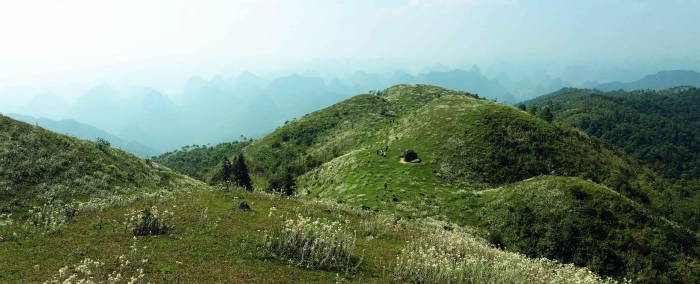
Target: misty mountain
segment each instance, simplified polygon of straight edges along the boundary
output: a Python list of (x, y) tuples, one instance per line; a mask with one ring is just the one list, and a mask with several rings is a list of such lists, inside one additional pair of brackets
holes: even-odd
[(54, 119), (61, 119), (70, 106), (68, 102), (60, 97), (49, 93), (42, 94), (32, 97), (28, 102), (19, 108), (18, 112), (30, 116), (44, 117)]
[(110, 142), (112, 147), (118, 148), (144, 158), (158, 155), (162, 152), (151, 148), (140, 143), (123, 139), (91, 125), (80, 123), (72, 119), (64, 120), (56, 120), (40, 117), (39, 118), (11, 113), (6, 115), (16, 120), (25, 122), (33, 125), (37, 125), (45, 129), (61, 134), (65, 134), (94, 141), (97, 137), (102, 138)]
[(27, 96), (17, 89), (9, 86), (0, 87), (0, 112), (8, 113), (11, 112), (16, 112), (23, 105), (27, 102), (28, 98)]
[(264, 79), (249, 72), (242, 72), (239, 76), (235, 77), (231, 77), (226, 81), (228, 85), (235, 89), (246, 88), (262, 88), (266, 87), (267, 83)]
[(333, 92), (327, 87), (323, 79), (316, 77), (304, 77), (297, 75), (290, 75), (292, 76), (282, 77), (275, 80), (265, 89), (266, 92), (284, 116), (289, 119), (306, 114), (317, 109), (325, 107), (347, 98), (347, 96)]
[(66, 114), (66, 117), (82, 123), (87, 123), (113, 133), (118, 133), (123, 125), (123, 102), (110, 85), (103, 83), (93, 88), (83, 95), (79, 97), (75, 103), (71, 106)]
[(637, 81), (627, 83), (619, 82), (614, 82), (606, 83), (595, 86), (595, 88), (602, 91), (623, 90), (627, 91), (647, 89), (657, 91), (679, 86), (689, 86), (700, 87), (700, 73), (692, 70), (673, 70), (671, 71), (661, 71), (652, 75), (648, 75)]
[(420, 74), (417, 79), (421, 84), (425, 84), (443, 87), (444, 88), (469, 92), (488, 99), (496, 99), (501, 102), (510, 103), (516, 103), (518, 100), (505, 88), (496, 80), (487, 78), (481, 74), (479, 68), (475, 66), (469, 71), (459, 69), (445, 72), (433, 72)]
[(140, 92), (132, 98), (127, 101), (122, 113), (124, 124), (118, 134), (126, 139), (140, 141), (148, 145), (152, 145), (158, 150), (163, 152), (169, 149), (173, 149), (182, 143), (188, 140), (188, 133), (184, 118), (176, 104), (171, 101), (168, 97), (153, 89), (149, 88), (142, 88)]
[(572, 84), (557, 77), (553, 77), (543, 70), (535, 70), (530, 76), (522, 78), (516, 81), (512, 81), (506, 74), (502, 72), (496, 75), (494, 79), (496, 80), (515, 96), (519, 101), (523, 101), (547, 94), (558, 90), (562, 88), (572, 87)]
[(393, 73), (386, 81), (387, 81), (387, 85), (392, 86), (402, 84), (409, 84), (418, 83), (418, 79), (412, 75), (405, 72), (405, 71), (401, 70)]
[(343, 81), (345, 85), (359, 87), (368, 91), (371, 90), (376, 90), (383, 89), (389, 87), (381, 83), (378, 75), (373, 73), (368, 73), (362, 70), (360, 70), (355, 72), (350, 76)]
[[(20, 113), (37, 117), (68, 118), (98, 127), (127, 140), (138, 141), (161, 152), (179, 148), (183, 145), (229, 142), (242, 136), (256, 138), (294, 118), (334, 104), (355, 95), (374, 90), (382, 90), (394, 85), (420, 83), (473, 93), (485, 98), (512, 104), (527, 99), (572, 87), (572, 84), (542, 70), (535, 71), (528, 76), (513, 80), (505, 73), (499, 73), (491, 78), (484, 76), (479, 67), (474, 66), (468, 70), (462, 69), (424, 73), (414, 76), (404, 71), (383, 74), (357, 71), (344, 78), (326, 75), (327, 82), (321, 77), (295, 75), (283, 76), (270, 81), (271, 75), (263, 78), (247, 72), (225, 79), (218, 74), (209, 80), (198, 77), (191, 77), (180, 94), (174, 95), (172, 100), (167, 96), (151, 88), (130, 88), (116, 90), (106, 84), (101, 84), (91, 89), (83, 95), (70, 107), (66, 107), (64, 101), (48, 95), (37, 96), (24, 106)], [(700, 85), (699, 74), (693, 71), (665, 71), (642, 79), (636, 82), (599, 84), (595, 81), (583, 82), (584, 86), (600, 88), (648, 88), (655, 89), (679, 85)], [(431, 69), (440, 69), (446, 66), (437, 66)], [(68, 109), (63, 116), (61, 109)]]

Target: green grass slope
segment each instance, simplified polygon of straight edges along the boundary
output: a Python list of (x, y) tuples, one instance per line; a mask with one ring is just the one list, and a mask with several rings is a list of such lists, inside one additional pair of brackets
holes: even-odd
[[(646, 192), (654, 175), (621, 152), (614, 150), (576, 130), (548, 123), (512, 107), (436, 87), (416, 85), (401, 85), (387, 90), (376, 96), (362, 95), (308, 115), (288, 124), (245, 149), (252, 166), (268, 174), (281, 166), (300, 165), (290, 171), (300, 176), (295, 180), (302, 196), (353, 200), (358, 205), (386, 207), (394, 209), (398, 205), (407, 206), (402, 201), (415, 203), (408, 206), (420, 211), (434, 207), (429, 205), (438, 203), (449, 210), (450, 204), (445, 200), (456, 199), (460, 203), (460, 191), (477, 190), (551, 173), (567, 176), (579, 176), (613, 186), (622, 182), (639, 185), (641, 195), (654, 194)], [(398, 157), (407, 149), (414, 149), (423, 161), (417, 164), (401, 164)], [(389, 150), (387, 158), (376, 156), (376, 150), (387, 146)], [(309, 137), (300, 144), (298, 137)], [(384, 192), (385, 181), (390, 192)], [(381, 116), (383, 110), (391, 116)], [(346, 118), (338, 113), (348, 113)], [(304, 159), (309, 166), (304, 167)]]
[[(684, 226), (695, 231), (700, 230), (700, 190), (700, 89), (692, 87), (678, 87), (662, 91), (604, 92), (585, 90), (570, 90), (542, 97), (532, 101), (528, 110), (532, 112), (533, 106), (545, 106), (553, 111), (555, 122), (575, 127), (615, 145), (668, 179), (653, 185), (660, 195), (650, 200), (655, 211)], [(629, 186), (623, 185), (614, 189), (628, 193)]]
[(401, 85), (384, 91), (380, 96), (368, 95), (359, 95), (316, 112), (306, 115), (288, 123), (276, 131), (256, 141), (243, 150), (253, 171), (265, 174), (267, 178), (273, 182), (272, 186), (289, 187), (289, 177), (296, 177), (321, 164), (356, 149), (379, 147), (378, 142), (389, 143), (391, 139), (387, 135), (387, 126), (390, 120), (416, 109), (442, 95), (450, 94), (468, 96), (465, 92), (450, 91), (437, 87), (422, 85)]
[[(613, 283), (602, 279), (588, 270), (530, 258), (491, 247), (485, 240), (473, 234), (472, 230), (437, 221), (416, 221), (398, 220), (391, 216), (383, 216), (331, 203), (290, 199), (239, 190), (224, 192), (194, 187), (190, 190), (162, 197), (156, 196), (99, 212), (85, 212), (70, 220), (61, 234), (31, 238), (13, 237), (13, 231), (23, 229), (19, 224), (0, 226), (0, 283), (76, 283), (88, 277), (95, 283), (393, 283)], [(173, 227), (167, 234), (152, 236), (135, 236), (122, 225), (124, 218), (151, 206), (174, 213), (168, 223)], [(349, 271), (318, 267), (301, 258), (329, 246), (351, 253), (352, 266)], [(283, 227), (294, 234), (281, 235), (288, 247), (302, 250), (284, 254), (270, 248), (269, 241), (274, 241)], [(251, 211), (236, 210), (242, 200), (250, 205)], [(343, 240), (348, 247), (333, 246)], [(308, 246), (295, 247), (296, 241), (300, 241)], [(452, 230), (443, 230), (448, 224)], [(69, 282), (63, 281), (75, 275)]]
[[(83, 201), (85, 206), (108, 206), (138, 194), (166, 189), (173, 189), (194, 182), (192, 179), (175, 173), (169, 169), (115, 148), (103, 147), (91, 141), (54, 133), (39, 127), (20, 122), (4, 116), (0, 116), (0, 213), (21, 213), (34, 206), (56, 206), (63, 207)], [(96, 202), (89, 205), (91, 199)]]
[[(669, 183), (616, 147), (576, 129), (557, 123), (549, 123), (516, 108), (499, 103), (479, 99), (468, 94), (424, 85), (401, 85), (384, 90), (377, 96), (361, 95), (295, 120), (242, 150), (255, 172), (270, 182), (257, 184), (267, 188), (294, 187), (300, 197), (328, 199), (379, 212), (390, 212), (411, 218), (432, 217), (462, 224), (478, 226), (497, 233), (506, 229), (486, 222), (479, 213), (499, 193), (487, 189), (507, 185), (543, 175), (575, 177), (605, 186), (639, 204), (639, 210), (648, 210), (647, 216), (655, 218), (666, 212), (662, 210)], [(687, 256), (692, 263), (697, 263), (696, 243), (690, 241), (682, 250), (661, 246), (659, 242), (643, 242), (639, 247), (619, 246), (623, 261), (601, 264), (594, 261), (574, 259), (540, 250), (532, 252), (516, 245), (512, 249), (532, 256), (552, 258), (591, 266), (605, 275), (620, 277), (637, 274), (643, 282), (688, 282), (686, 278), (677, 281), (676, 267), (696, 267), (678, 264)], [(664, 251), (659, 261), (673, 262), (679, 265), (651, 265), (648, 271), (627, 266), (638, 257), (647, 256), (636, 251), (642, 249), (656, 253)], [(654, 232), (666, 231), (665, 223), (640, 221), (624, 214), (617, 222), (637, 222), (633, 226), (636, 233), (647, 227)], [(628, 231), (616, 227), (598, 241), (614, 244), (619, 238), (629, 236)], [(585, 252), (598, 253), (597, 242), (566, 243), (568, 249), (578, 246)], [(407, 149), (414, 149), (422, 163), (401, 163), (400, 156)], [(542, 236), (518, 236), (519, 241), (547, 240)], [(376, 156), (376, 149), (384, 149), (389, 145), (387, 158)], [(597, 200), (585, 200), (584, 205), (595, 207)], [(664, 216), (680, 222), (680, 217), (671, 214)], [(573, 215), (575, 211), (565, 211), (565, 216)], [(591, 228), (578, 223), (583, 231)], [(603, 217), (590, 216), (596, 220)]]
[(636, 283), (695, 283), (699, 281), (697, 236), (693, 233), (651, 213), (640, 205), (603, 186), (576, 178), (542, 176), (502, 187), (494, 190), (479, 213), (480, 217), (495, 234), (492, 241), (517, 250), (529, 256), (541, 256), (587, 267), (598, 273), (632, 280)]

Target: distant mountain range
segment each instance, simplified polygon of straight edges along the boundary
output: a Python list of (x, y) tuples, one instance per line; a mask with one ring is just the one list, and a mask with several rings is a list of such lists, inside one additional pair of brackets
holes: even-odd
[(661, 71), (653, 75), (648, 75), (639, 80), (627, 83), (617, 82), (604, 83), (593, 87), (594, 88), (603, 91), (607, 91), (620, 90), (629, 91), (646, 89), (658, 91), (678, 86), (687, 86), (700, 87), (700, 73), (692, 70), (674, 70), (672, 71)]
[[(529, 76), (513, 81), (503, 72), (491, 78), (486, 77), (476, 65), (468, 69), (451, 69), (442, 65), (427, 69), (415, 76), (401, 70), (385, 74), (357, 71), (344, 78), (330, 76), (320, 77), (293, 75), (262, 78), (248, 72), (227, 79), (217, 75), (208, 81), (200, 77), (191, 77), (180, 94), (167, 96), (151, 88), (137, 87), (126, 90), (116, 90), (108, 84), (100, 84), (91, 89), (71, 104), (52, 94), (39, 95), (17, 106), (4, 107), (0, 109), (17, 109), (19, 114), (56, 119), (70, 119), (91, 125), (128, 140), (137, 141), (160, 152), (164, 152), (179, 148), (184, 145), (228, 142), (238, 139), (241, 135), (256, 138), (295, 118), (336, 103), (358, 94), (381, 90), (400, 84), (428, 84), (472, 93), (491, 100), (512, 104), (574, 86), (570, 83), (541, 70), (534, 72)], [(602, 84), (595, 82), (584, 82), (580, 87), (604, 90), (664, 89), (680, 85), (700, 86), (700, 74), (694, 71), (665, 71), (628, 83), (614, 82)], [(21, 92), (11, 88), (0, 89), (0, 95), (10, 98), (20, 98)]]
[(55, 120), (41, 117), (39, 118), (17, 114), (11, 113), (6, 115), (13, 119), (34, 125), (37, 125), (45, 129), (61, 134), (65, 134), (80, 138), (86, 139), (94, 141), (98, 137), (106, 140), (110, 142), (112, 147), (118, 148), (144, 158), (159, 155), (161, 152), (143, 145), (138, 142), (128, 141), (91, 125), (80, 123), (74, 120)]

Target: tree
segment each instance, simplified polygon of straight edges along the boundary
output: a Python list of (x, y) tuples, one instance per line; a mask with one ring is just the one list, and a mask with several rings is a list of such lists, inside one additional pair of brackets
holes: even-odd
[(269, 181), (268, 189), (269, 191), (286, 193), (285, 194), (289, 196), (294, 194), (296, 188), (296, 184), (294, 179), (293, 172), (294, 171), (291, 167), (287, 166), (288, 167), (282, 167), (279, 172), (275, 173), (270, 176)]
[(554, 117), (554, 116), (550, 108), (550, 107), (546, 106), (548, 107), (543, 107), (539, 114), (539, 117), (544, 120), (548, 122), (552, 122)]
[(539, 109), (540, 108), (536, 105), (532, 105), (528, 110), (528, 113), (534, 116), (537, 116)]
[(101, 151), (105, 151), (111, 145), (109, 141), (105, 139), (98, 137), (96, 138), (96, 142), (98, 146), (98, 147)]
[(238, 185), (243, 187), (250, 191), (252, 191), (251, 179), (245, 162), (244, 156), (241, 154), (239, 154), (234, 163), (232, 167), (232, 172), (235, 177), (235, 181)]
[(224, 159), (222, 163), (221, 177), (221, 181), (225, 182), (229, 180), (232, 173), (232, 167), (231, 162), (227, 159), (229, 158), (224, 157)]
[(516, 106), (521, 110), (526, 111), (527, 111), (527, 106), (525, 104), (521, 103)]

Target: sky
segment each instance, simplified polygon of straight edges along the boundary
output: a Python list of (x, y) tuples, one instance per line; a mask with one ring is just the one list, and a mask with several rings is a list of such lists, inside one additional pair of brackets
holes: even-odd
[(189, 76), (236, 75), (244, 70), (260, 74), (290, 70), (318, 69), (335, 70), (383, 70), (387, 68), (403, 68), (415, 72), (421, 68), (439, 63), (455, 67), (478, 65), (484, 70), (513, 67), (512, 73), (523, 66), (547, 69), (550, 73), (572, 64), (607, 65), (644, 64), (656, 62), (670, 62), (666, 68), (683, 67), (683, 62), (700, 62), (700, 1), (643, 0), (587, 1), (413, 0), (351, 1), (315, 0), (161, 1), (26, 0), (0, 2), (0, 86), (11, 86), (39, 91), (52, 91), (70, 96), (100, 82), (153, 86), (167, 93), (177, 92)]

